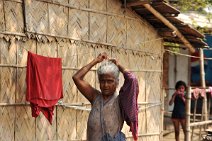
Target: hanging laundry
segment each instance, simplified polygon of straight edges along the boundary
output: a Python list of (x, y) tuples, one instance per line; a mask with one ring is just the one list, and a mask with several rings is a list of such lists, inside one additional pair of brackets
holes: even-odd
[(208, 88), (212, 98), (212, 87), (210, 87)]
[(27, 66), (26, 81), (27, 87), (26, 96), (26, 100), (30, 102), (32, 112), (32, 116), (36, 118), (40, 113), (40, 110), (44, 115), (49, 121), (51, 125), (52, 123), (52, 118), (55, 104), (57, 103), (59, 99), (63, 98), (62, 83), (62, 59), (60, 58), (54, 58), (46, 57), (28, 52)]
[(193, 95), (194, 99), (198, 99), (201, 95), (201, 97), (205, 97), (206, 93), (206, 90), (204, 89), (195, 88), (194, 90), (193, 88)]
[(129, 127), (130, 125), (130, 130), (132, 133), (134, 140), (137, 141), (138, 137), (138, 105), (137, 100), (139, 92), (139, 88), (138, 81), (133, 73), (129, 72), (125, 72), (124, 75), (125, 81), (123, 85), (120, 90), (119, 94), (120, 98), (120, 107), (123, 117), (126, 122)]

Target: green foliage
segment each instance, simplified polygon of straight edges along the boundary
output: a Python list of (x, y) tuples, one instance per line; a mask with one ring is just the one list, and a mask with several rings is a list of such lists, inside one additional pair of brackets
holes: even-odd
[(212, 6), (212, 0), (170, 0), (169, 2), (171, 3), (181, 11), (183, 12), (190, 11), (197, 11), (203, 14), (207, 14), (206, 13), (204, 9), (205, 8), (208, 6)]
[[(212, 12), (211, 12), (206, 11), (206, 7), (207, 9), (211, 9), (209, 10), (212, 11), (212, 0), (168, 0), (168, 2), (183, 13), (185, 12), (186, 14), (186, 12), (195, 11), (197, 13), (204, 15), (207, 19), (207, 20), (211, 22), (212, 18)], [(193, 26), (198, 28), (198, 32), (199, 31), (202, 33), (208, 33), (208, 27), (204, 27), (200, 28), (198, 26), (195, 22), (194, 20), (193, 22)]]

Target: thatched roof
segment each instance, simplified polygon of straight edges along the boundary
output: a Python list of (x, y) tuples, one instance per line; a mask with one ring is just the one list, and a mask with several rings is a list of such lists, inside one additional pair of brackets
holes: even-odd
[(165, 42), (177, 43), (184, 46), (188, 47), (191, 52), (198, 48), (206, 48), (207, 44), (203, 41), (204, 37), (204, 35), (177, 18), (177, 17), (180, 13), (180, 11), (170, 5), (162, 0), (151, 0), (153, 1), (147, 0), (122, 0), (123, 4), (128, 8), (130, 8), (138, 14), (143, 18), (147, 20), (158, 32), (158, 34), (162, 36), (163, 37)]

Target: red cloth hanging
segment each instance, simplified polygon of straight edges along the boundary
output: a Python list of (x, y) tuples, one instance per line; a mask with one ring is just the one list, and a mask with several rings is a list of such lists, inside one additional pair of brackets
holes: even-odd
[(28, 52), (27, 67), (26, 79), (27, 87), (26, 100), (30, 102), (32, 112), (32, 116), (36, 118), (39, 114), (40, 110), (49, 121), (52, 125), (52, 118), (54, 109), (54, 105), (58, 102), (59, 99), (63, 98), (62, 83), (62, 59), (60, 58), (54, 58), (46, 57)]

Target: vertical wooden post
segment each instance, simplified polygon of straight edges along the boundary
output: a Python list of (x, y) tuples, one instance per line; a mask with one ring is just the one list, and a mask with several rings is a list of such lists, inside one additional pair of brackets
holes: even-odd
[(188, 87), (188, 92), (186, 98), (186, 138), (185, 136), (186, 140), (187, 141), (191, 141), (190, 134), (190, 115), (191, 101), (191, 87)]
[[(197, 104), (197, 100), (195, 100), (194, 108), (193, 117), (193, 124), (195, 122), (196, 118), (196, 114)], [(194, 131), (195, 127), (192, 127), (192, 129), (191, 140), (193, 140)]]
[[(205, 77), (204, 62), (204, 58), (203, 49), (200, 49), (200, 71), (201, 75), (200, 73), (201, 79), (201, 84), (203, 88), (206, 88)], [(204, 112), (203, 110), (204, 114), (203, 112), (204, 116), (204, 120), (207, 121), (208, 120), (207, 111), (207, 97), (206, 94), (203, 100), (203, 105), (204, 107), (203, 108)]]
[[(205, 79), (204, 63), (204, 58), (203, 49), (200, 49), (200, 72), (201, 84), (202, 88), (206, 88)], [(207, 115), (207, 97), (206, 94), (203, 100), (202, 111), (201, 121), (204, 119), (206, 121), (208, 120)], [(201, 139), (202, 131), (202, 126), (200, 126), (199, 139), (199, 140)]]

